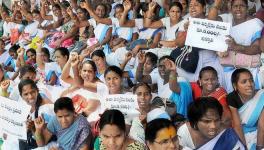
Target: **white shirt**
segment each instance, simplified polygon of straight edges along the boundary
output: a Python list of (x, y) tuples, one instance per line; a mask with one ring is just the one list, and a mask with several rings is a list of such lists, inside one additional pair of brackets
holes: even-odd
[(157, 83), (158, 87), (158, 96), (162, 98), (169, 98), (171, 96), (172, 92), (169, 87), (169, 82), (165, 84), (164, 83), (164, 79), (162, 79), (159, 73), (158, 68), (155, 68), (150, 74), (152, 80), (152, 84), (153, 84)]

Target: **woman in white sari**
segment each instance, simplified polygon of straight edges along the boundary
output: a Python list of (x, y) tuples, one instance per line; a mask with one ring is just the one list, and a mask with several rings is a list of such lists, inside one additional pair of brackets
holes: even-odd
[[(184, 69), (180, 66), (177, 66), (177, 71), (179, 76), (185, 77), (188, 81), (192, 82), (196, 82), (198, 79), (199, 73), (202, 68), (208, 66), (213, 66), (216, 70), (218, 74), (219, 82), (222, 86), (224, 83), (223, 74), (223, 70), (216, 53), (215, 51), (204, 49), (198, 49), (199, 60), (198, 60), (196, 69), (192, 72)], [(188, 18), (192, 18), (207, 19), (212, 20), (216, 19), (216, 16), (211, 15), (210, 12), (207, 17), (204, 11), (206, 6), (206, 4), (205, 0), (191, 0), (189, 4), (189, 9), (190, 17)], [(186, 33), (187, 30), (185, 29), (188, 21), (188, 19), (183, 20), (185, 23), (179, 28), (179, 32), (178, 35)], [(179, 47), (182, 47), (186, 39), (185, 36), (178, 36), (176, 39), (177, 42)], [(185, 32), (180, 32), (180, 31), (184, 31)], [(214, 4), (217, 5), (217, 3)]]
[(180, 145), (186, 149), (188, 148), (192, 149), (205, 150), (224, 150), (222, 149), (229, 150), (236, 149), (244, 150), (245, 148), (239, 139), (239, 138), (235, 131), (231, 128), (224, 129), (221, 123), (221, 118), (223, 113), (223, 109), (220, 103), (215, 98), (211, 97), (201, 97), (196, 101), (195, 101), (189, 105), (188, 112), (188, 116), (189, 122), (184, 123), (178, 130), (177, 133), (179, 137)]
[[(112, 52), (111, 51), (108, 44), (112, 36), (112, 27), (106, 24), (99, 22), (94, 18), (92, 18), (88, 20), (88, 22), (83, 26), (92, 26), (94, 30), (94, 33), (95, 37), (93, 38), (88, 39), (87, 44), (88, 45), (87, 48), (84, 53), (88, 55), (92, 53), (94, 51), (98, 49), (103, 48), (105, 55), (107, 55)], [(106, 6), (103, 4), (98, 4), (96, 7), (94, 12), (96, 16), (97, 16), (100, 18), (105, 18), (107, 14), (106, 13)], [(89, 5), (90, 4), (83, 2), (80, 4), (81, 8), (82, 8), (86, 9), (89, 13), (90, 10)]]
[(263, 27), (263, 23), (259, 19), (251, 17), (247, 15), (247, 6), (248, 8), (247, 0), (231, 0), (231, 16), (227, 19), (222, 18), (224, 22), (228, 22), (232, 24), (230, 34), (230, 38), (226, 41), (228, 45), (228, 52), (223, 53), (219, 55), (221, 57), (220, 62), (224, 67), (224, 72), (226, 80), (225, 85), (226, 90), (229, 92), (233, 91), (232, 84), (228, 81), (230, 81), (231, 75), (236, 67), (244, 67), (249, 69), (253, 75), (256, 90), (261, 88), (260, 82), (260, 78), (258, 75), (260, 64), (260, 57), (261, 51), (259, 47), (259, 44), (261, 36), (261, 31)]
[(245, 145), (247, 145), (247, 148), (251, 150), (252, 149), (260, 150), (264, 148), (264, 110), (263, 112), (264, 104), (264, 90), (255, 91), (253, 77), (250, 71), (246, 69), (242, 68), (243, 69), (238, 69), (233, 72), (232, 77), (232, 83), (235, 90), (227, 96), (228, 103), (230, 108), (233, 122), (233, 127), (240, 138)]
[(166, 17), (161, 19), (157, 21), (153, 21), (151, 16), (154, 12), (156, 5), (156, 3), (150, 3), (149, 6), (148, 16), (143, 19), (145, 19), (145, 23), (144, 25), (145, 27), (154, 28), (160, 28), (164, 27), (166, 28), (165, 33), (163, 40), (159, 41), (159, 48), (150, 49), (149, 51), (152, 52), (158, 56), (159, 58), (166, 55), (170, 55), (171, 52), (177, 47), (178, 47), (178, 42), (176, 39), (177, 36), (179, 36), (178, 33), (180, 27), (183, 26), (184, 22), (182, 20), (181, 14), (183, 9), (182, 5), (178, 2), (173, 2), (175, 3), (171, 3), (169, 9), (169, 17)]

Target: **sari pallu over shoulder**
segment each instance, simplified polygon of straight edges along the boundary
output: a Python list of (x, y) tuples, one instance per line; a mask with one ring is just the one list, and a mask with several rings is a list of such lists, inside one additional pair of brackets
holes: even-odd
[(57, 132), (58, 142), (61, 149), (66, 150), (77, 150), (81, 148), (81, 147), (86, 141), (89, 135), (90, 134), (91, 134), (87, 120), (83, 116), (79, 116), (72, 125), (68, 128)]
[(224, 130), (220, 133), (214, 138), (209, 141), (205, 144), (198, 148), (196, 149), (199, 150), (237, 150), (237, 149), (241, 150), (245, 150), (245, 146), (243, 145), (235, 131), (231, 128), (229, 128)]
[(254, 149), (256, 145), (257, 139), (257, 130), (258, 120), (262, 111), (264, 107), (264, 91), (263, 89), (259, 91), (258, 91), (254, 97), (243, 105), (238, 111), (240, 116), (241, 122), (245, 137), (248, 149)]

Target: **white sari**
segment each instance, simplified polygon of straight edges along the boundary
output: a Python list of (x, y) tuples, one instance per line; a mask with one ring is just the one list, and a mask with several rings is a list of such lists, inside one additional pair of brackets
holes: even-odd
[(250, 150), (255, 148), (257, 140), (257, 126), (258, 120), (262, 111), (264, 107), (264, 91), (263, 89), (259, 91), (258, 91), (254, 97), (243, 105), (238, 111), (240, 116), (241, 122), (243, 129), (247, 145), (248, 149), (250, 149)]
[[(230, 34), (238, 44), (246, 46), (249, 46), (257, 40), (261, 38), (261, 31), (263, 27), (263, 24), (259, 19), (255, 18), (242, 23), (232, 27), (230, 31)], [(224, 67), (225, 81), (225, 89), (229, 92), (233, 91), (232, 83), (230, 82), (231, 80), (231, 76), (233, 72), (236, 69), (233, 67)], [(260, 76), (258, 75), (259, 71), (259, 68), (248, 68), (251, 72), (253, 76), (255, 83), (255, 87), (256, 89), (260, 89), (261, 86), (259, 80), (260, 82)]]

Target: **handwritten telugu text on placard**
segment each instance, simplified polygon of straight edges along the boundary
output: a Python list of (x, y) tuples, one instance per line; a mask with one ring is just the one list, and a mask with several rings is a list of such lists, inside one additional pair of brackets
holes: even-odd
[(126, 115), (134, 115), (139, 114), (138, 110), (139, 108), (137, 100), (137, 96), (135, 95), (120, 94), (116, 94), (114, 95), (110, 95), (106, 97), (102, 104), (105, 109), (117, 109), (124, 113)]
[(14, 138), (22, 139), (26, 140), (27, 138), (26, 124), (26, 120), (31, 108), (30, 106), (24, 103), (11, 100), (8, 99), (0, 96), (0, 125), (1, 123), (0, 130), (4, 133), (5, 133), (9, 136), (16, 137)]
[(230, 23), (226, 23), (217, 21), (213, 21), (205, 19), (201, 19), (193, 18), (191, 20), (190, 18), (190, 23), (188, 28), (186, 41), (185, 44), (191, 46), (200, 48), (205, 49), (223, 52), (227, 50), (228, 46), (225, 41), (227, 39), (227, 35), (229, 35), (230, 29)]

